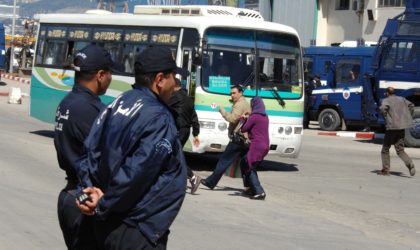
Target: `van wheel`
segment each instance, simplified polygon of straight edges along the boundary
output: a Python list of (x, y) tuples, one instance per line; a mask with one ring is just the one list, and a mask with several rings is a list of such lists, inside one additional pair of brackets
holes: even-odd
[(318, 118), (319, 125), (322, 130), (329, 131), (334, 131), (338, 130), (341, 122), (341, 120), (340, 116), (337, 111), (333, 109), (327, 108), (328, 109), (324, 109), (320, 114)]
[(405, 145), (409, 147), (420, 147), (420, 107), (415, 107), (413, 118), (413, 120), (414, 126), (411, 128), (405, 130)]

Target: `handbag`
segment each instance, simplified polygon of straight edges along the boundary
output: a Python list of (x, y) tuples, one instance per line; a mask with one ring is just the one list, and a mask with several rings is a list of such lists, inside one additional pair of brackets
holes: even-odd
[(239, 129), (237, 131), (233, 133), (232, 137), (232, 141), (233, 143), (245, 148), (249, 148), (249, 141), (247, 137), (240, 131), (243, 124), (241, 122)]

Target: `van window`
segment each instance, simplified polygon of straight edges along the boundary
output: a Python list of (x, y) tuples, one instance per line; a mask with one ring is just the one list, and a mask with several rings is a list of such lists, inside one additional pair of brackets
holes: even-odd
[(336, 82), (337, 84), (344, 83), (349, 83), (353, 82), (356, 83), (360, 79), (361, 59), (353, 58), (345, 58), (337, 60), (336, 69)]

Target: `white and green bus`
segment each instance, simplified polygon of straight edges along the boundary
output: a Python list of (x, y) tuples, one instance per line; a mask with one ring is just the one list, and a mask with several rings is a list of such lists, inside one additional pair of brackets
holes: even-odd
[(264, 21), (259, 13), (251, 10), (217, 6), (136, 6), (133, 14), (118, 14), (95, 10), (80, 14), (49, 14), (41, 15), (31, 83), (31, 92), (30, 115), (43, 121), (53, 123), (57, 105), (71, 88), (74, 82), (74, 72), (65, 68), (77, 51), (89, 44), (99, 44), (110, 52), (113, 59), (121, 65), (122, 73), (115, 73), (110, 87), (102, 99), (104, 103), (109, 103), (122, 92), (129, 90), (134, 82), (133, 67), (135, 59), (143, 49), (149, 46), (165, 46), (171, 49), (178, 65), (189, 70), (192, 74), (181, 81), (195, 101), (195, 106), (200, 123), (201, 146), (193, 149), (187, 144), (186, 148), (195, 152), (222, 152), (228, 143), (227, 130), (228, 125), (217, 110), (220, 105), (230, 111), (230, 87), (237, 84), (245, 88), (244, 94), (248, 99), (257, 95), (263, 98), (270, 121), (270, 153), (288, 157), (298, 157), (301, 146), (303, 111), (303, 85), (302, 56), (299, 39), (296, 31), (291, 27)]

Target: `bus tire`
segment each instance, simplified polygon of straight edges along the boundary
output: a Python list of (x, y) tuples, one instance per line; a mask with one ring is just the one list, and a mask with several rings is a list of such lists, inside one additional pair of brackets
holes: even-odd
[(341, 118), (337, 111), (333, 109), (329, 108), (322, 110), (318, 118), (319, 125), (321, 129), (321, 130), (330, 131), (335, 131), (339, 129), (341, 122)]
[(413, 120), (414, 126), (405, 130), (405, 145), (408, 147), (420, 147), (420, 107), (415, 107), (413, 116)]

